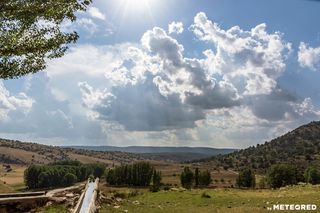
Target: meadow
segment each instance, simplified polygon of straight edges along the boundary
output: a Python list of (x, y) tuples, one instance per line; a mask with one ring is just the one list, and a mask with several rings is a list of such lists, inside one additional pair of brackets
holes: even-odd
[(192, 213), (197, 212), (202, 213), (217, 212), (222, 213), (226, 212), (245, 213), (271, 212), (266, 209), (274, 204), (319, 204), (320, 200), (320, 186), (304, 185), (297, 185), (295, 186), (290, 186), (276, 190), (266, 189), (261, 190), (257, 189), (253, 190), (247, 190), (226, 188), (208, 189), (198, 189), (175, 191), (170, 190), (153, 193), (146, 190), (139, 189), (119, 188), (110, 188), (103, 186), (100, 189), (108, 196), (114, 195), (122, 197), (118, 201), (117, 205), (107, 204), (102, 204), (102, 207), (99, 212), (101, 213), (112, 212), (123, 212), (156, 213), (160, 212), (173, 213), (181, 212), (186, 213)]
[[(180, 188), (179, 175), (184, 165), (176, 164), (155, 164), (155, 167), (161, 171), (163, 176), (162, 182), (166, 185), (161, 191), (153, 193), (146, 188), (111, 187), (106, 185), (104, 179), (100, 184), (99, 189), (102, 195), (106, 197), (105, 200), (101, 199), (99, 213), (111, 212), (156, 213), (160, 212), (173, 213), (181, 212), (186, 213), (192, 213), (196, 212), (201, 213), (211, 212), (232, 213), (250, 213), (271, 212), (266, 209), (274, 204), (320, 204), (320, 185), (313, 185), (303, 184), (276, 189), (252, 189), (248, 190), (242, 189), (230, 188), (234, 183), (238, 173), (221, 169), (219, 170), (212, 169), (211, 173), (213, 181), (209, 188), (187, 190)], [(23, 174), (25, 167), (21, 166), (12, 165), (13, 170), (9, 172), (0, 171), (0, 193), (20, 191), (25, 187), (23, 183)], [(62, 213), (67, 212), (65, 205), (52, 205), (54, 206), (38, 208), (36, 212)], [(188, 165), (193, 169), (198, 165)], [(256, 175), (257, 183), (261, 177)], [(200, 169), (208, 169), (204, 167)]]

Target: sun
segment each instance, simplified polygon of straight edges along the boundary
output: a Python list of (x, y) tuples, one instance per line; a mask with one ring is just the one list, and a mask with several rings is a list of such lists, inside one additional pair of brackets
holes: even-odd
[[(113, 10), (114, 17), (119, 17), (119, 28), (126, 27), (131, 27), (135, 25), (139, 26), (148, 23), (152, 23), (152, 25), (155, 25), (155, 18), (160, 12), (163, 13), (162, 7), (163, 5), (162, 0), (113, 0), (114, 5), (113, 3), (114, 12)], [(130, 25), (127, 24), (130, 23)]]
[(143, 12), (147, 13), (149, 12), (151, 7), (155, 7), (156, 1), (157, 0), (122, 0), (124, 1), (123, 4), (125, 11), (131, 13), (143, 13)]
[(151, 1), (149, 0), (124, 0), (124, 6), (126, 11), (137, 12), (146, 12), (144, 11), (149, 10)]

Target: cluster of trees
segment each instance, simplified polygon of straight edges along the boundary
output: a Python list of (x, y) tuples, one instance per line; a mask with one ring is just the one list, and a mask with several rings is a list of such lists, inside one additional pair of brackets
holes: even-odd
[(85, 181), (91, 175), (96, 177), (100, 177), (104, 174), (105, 170), (105, 166), (102, 164), (83, 164), (78, 161), (60, 161), (62, 162), (57, 162), (46, 165), (32, 165), (28, 167), (25, 171), (24, 176), (24, 180), (26, 185), (29, 189), (44, 188), (62, 186), (68, 186), (72, 185), (77, 182), (81, 181)]
[(239, 188), (243, 187), (248, 188), (254, 188), (256, 184), (255, 177), (255, 176), (254, 172), (250, 169), (245, 169), (241, 171), (240, 170), (238, 178), (236, 179), (236, 183)]
[[(263, 188), (265, 187), (265, 182), (272, 188), (279, 188), (284, 186), (297, 184), (301, 179), (300, 174), (301, 172), (295, 166), (287, 164), (276, 164), (271, 166), (268, 171), (264, 180), (264, 178), (260, 180), (261, 182), (260, 187)], [(255, 179), (255, 175), (253, 170), (248, 168), (240, 171), (239, 175), (237, 179), (237, 186), (240, 187), (250, 188), (254, 188), (256, 184)], [(316, 167), (311, 166), (305, 170), (304, 177), (304, 182), (312, 184), (320, 184), (320, 172)]]
[(200, 171), (197, 167), (194, 172), (188, 167), (184, 167), (184, 169), (180, 176), (181, 185), (186, 188), (189, 189), (194, 185), (195, 187), (204, 186), (208, 186), (212, 181), (211, 175), (209, 171), (208, 170), (202, 171)]
[(106, 173), (106, 179), (107, 183), (111, 185), (122, 186), (124, 185), (129, 186), (149, 186), (152, 180), (154, 191), (158, 190), (160, 186), (161, 178), (161, 173), (156, 171), (152, 165), (148, 162), (141, 161), (143, 162), (132, 163), (134, 164), (124, 165), (118, 166), (112, 169), (109, 169)]

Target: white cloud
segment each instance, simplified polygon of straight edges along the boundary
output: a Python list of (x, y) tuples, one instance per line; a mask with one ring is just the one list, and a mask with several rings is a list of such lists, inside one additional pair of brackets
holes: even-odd
[(302, 42), (301, 41), (299, 48), (298, 57), (298, 61), (301, 67), (306, 68), (308, 68), (314, 71), (319, 70), (320, 70), (320, 47), (315, 48), (309, 47), (306, 43)]
[(8, 117), (8, 113), (16, 111), (20, 111), (24, 113), (28, 113), (32, 106), (34, 102), (35, 101), (30, 98), (23, 92), (19, 93), (17, 96), (10, 95), (10, 93), (5, 87), (2, 80), (1, 82), (0, 80), (0, 120), (9, 118)]
[[(194, 24), (189, 28), (207, 47), (202, 56), (191, 58), (187, 57), (182, 43), (170, 36), (164, 29), (156, 27), (145, 32), (138, 44), (126, 43), (99, 46), (79, 44), (71, 49), (64, 57), (50, 61), (44, 76), (37, 74), (27, 80), (24, 95), (12, 95), (0, 84), (0, 113), (7, 115), (11, 122), (0, 122), (0, 128), (3, 134), (26, 134), (33, 137), (47, 140), (80, 141), (85, 144), (93, 143), (105, 144), (109, 142), (115, 145), (180, 145), (230, 147), (243, 147), (267, 140), (299, 125), (320, 118), (320, 113), (310, 98), (300, 97), (289, 91), (283, 90), (278, 83), (278, 78), (284, 73), (286, 58), (291, 49), (290, 44), (283, 40), (281, 33), (268, 33), (264, 23), (246, 31), (237, 26), (225, 30), (208, 19), (204, 13), (199, 13), (195, 18)], [(31, 96), (34, 101), (30, 107), (18, 107), (29, 104), (21, 104)], [(27, 114), (20, 113), (23, 108), (29, 109)]]
[(183, 33), (184, 29), (183, 24), (182, 22), (173, 22), (168, 25), (168, 30), (169, 34), (173, 34), (174, 33), (179, 34)]
[(90, 15), (91, 16), (94, 18), (100, 19), (101, 20), (105, 20), (106, 18), (105, 16), (98, 8), (94, 7), (90, 7), (88, 10), (88, 12)]
[(223, 30), (218, 24), (213, 22), (208, 19), (205, 13), (199, 12), (194, 19), (194, 23), (189, 29), (201, 40), (213, 43), (216, 47), (215, 54), (211, 51), (204, 52), (208, 56), (210, 69), (217, 73), (222, 74), (224, 79), (234, 84), (235, 87), (246, 95), (269, 94), (277, 85), (276, 80), (284, 71), (286, 66), (285, 63), (286, 56), (291, 50), (291, 44), (282, 40), (281, 34), (277, 32), (270, 34), (266, 31), (266, 24), (260, 24), (248, 31), (242, 30), (239, 26), (235, 26), (227, 30)]

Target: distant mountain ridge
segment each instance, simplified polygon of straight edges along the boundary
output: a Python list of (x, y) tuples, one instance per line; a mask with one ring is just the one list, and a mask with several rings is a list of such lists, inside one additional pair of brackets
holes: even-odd
[(115, 152), (116, 151), (130, 153), (139, 154), (147, 158), (155, 160), (159, 160), (164, 159), (168, 160), (181, 162), (182, 161), (187, 161), (206, 158), (218, 155), (222, 155), (231, 153), (238, 150), (236, 149), (226, 149), (228, 148), (223, 149), (204, 147), (170, 147), (148, 146), (130, 146), (126, 147), (106, 146), (68, 146), (68, 148), (78, 149), (82, 150), (101, 151)]
[(200, 147), (173, 147), (167, 146), (169, 147), (153, 146), (129, 146), (125, 147), (109, 146), (67, 146), (68, 148), (83, 149), (97, 151), (116, 151), (134, 153), (195, 153), (213, 155), (222, 154), (226, 154), (238, 150), (236, 149), (230, 149), (226, 148), (218, 149), (220, 148)]

